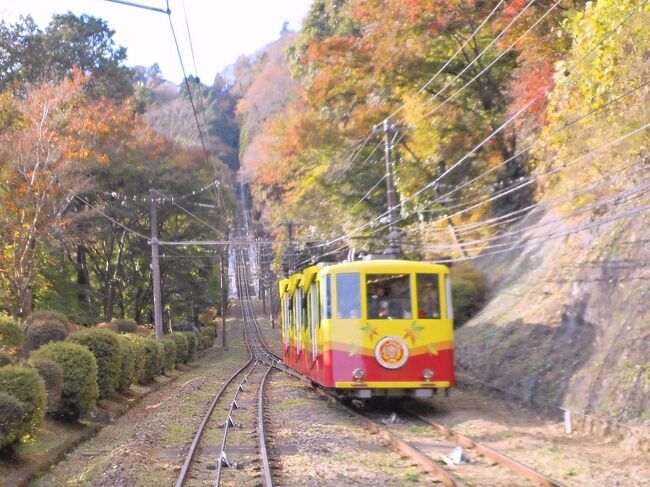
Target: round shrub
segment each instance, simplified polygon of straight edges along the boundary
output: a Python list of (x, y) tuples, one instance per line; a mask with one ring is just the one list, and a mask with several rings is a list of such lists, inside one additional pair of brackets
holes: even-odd
[(45, 412), (47, 399), (45, 385), (43, 381), (36, 370), (32, 368), (20, 365), (9, 365), (4, 367), (0, 368), (0, 391), (8, 394), (16, 398), (22, 405), (24, 412), (24, 420), (18, 429), (18, 434), (19, 438), (25, 435), (31, 434), (41, 426)]
[(158, 362), (156, 341), (154, 339), (137, 335), (129, 335), (129, 340), (136, 346), (136, 375), (139, 383), (145, 384), (151, 381), (158, 374), (159, 368)]
[(119, 342), (115, 333), (105, 329), (88, 328), (73, 334), (68, 337), (68, 341), (82, 345), (88, 348), (94, 355), (97, 363), (98, 373), (99, 398), (106, 397), (115, 390), (119, 380), (121, 372), (121, 359)]
[(81, 415), (93, 410), (98, 396), (97, 375), (97, 365), (94, 355), (84, 346), (75, 343), (65, 342), (54, 342), (44, 346), (32, 353), (31, 359), (35, 361), (43, 358), (53, 360), (63, 369), (63, 387), (60, 403), (56, 413), (62, 416), (70, 418), (77, 418)]
[(194, 331), (196, 328), (194, 324), (192, 323), (184, 322), (182, 323), (176, 323), (171, 325), (173, 332), (177, 332)]
[(165, 360), (164, 367), (164, 371), (165, 373), (169, 372), (173, 370), (176, 364), (177, 356), (177, 348), (176, 343), (173, 339), (169, 338), (164, 338), (159, 341), (164, 347)]
[(147, 350), (145, 345), (140, 336), (135, 334), (128, 334), (123, 337), (128, 340), (132, 350), (134, 358), (133, 379), (133, 383), (141, 382), (145, 372)]
[(187, 362), (192, 361), (195, 359), (198, 347), (198, 341), (197, 337), (195, 333), (190, 331), (188, 331), (181, 333), (186, 337), (188, 344), (188, 357)]
[(54, 413), (58, 408), (60, 404), (63, 387), (63, 380), (64, 376), (62, 367), (52, 360), (46, 358), (30, 359), (30, 363), (37, 371), (44, 382), (47, 394), (47, 407), (46, 409), (48, 413)]
[(33, 312), (25, 321), (25, 327), (28, 328), (37, 323), (42, 322), (50, 322), (54, 321), (59, 323), (67, 329), (69, 322), (69, 320), (65, 314), (59, 312), (53, 311), (42, 310)]
[(130, 319), (117, 319), (112, 321), (117, 327), (117, 331), (120, 333), (133, 333), (137, 332), (138, 326), (134, 320)]
[(136, 356), (137, 350), (135, 345), (124, 335), (117, 335), (119, 345), (121, 369), (120, 374), (116, 388), (119, 391), (126, 391), (136, 380), (135, 374), (136, 370)]
[(215, 339), (215, 330), (211, 327), (206, 327), (201, 330), (200, 337), (201, 343), (203, 348), (209, 348), (213, 347)]
[(0, 312), (0, 347), (11, 349), (19, 348), (22, 344), (24, 339), (24, 333), (22, 327), (10, 316)]
[(186, 363), (188, 360), (188, 354), (189, 350), (187, 338), (181, 333), (172, 333), (166, 336), (172, 339), (176, 342), (177, 352), (177, 359), (176, 363)]
[(0, 392), (0, 450), (14, 443), (20, 439), (20, 435), (21, 427), (24, 421), (25, 415), (25, 409), (18, 399), (4, 392)]
[(0, 350), (0, 367), (11, 364), (13, 362), (12, 355), (11, 355), (7, 352), (3, 350)]
[(26, 352), (31, 352), (50, 342), (64, 341), (68, 334), (67, 328), (58, 321), (39, 321), (33, 323), (27, 328), (25, 342), (23, 349)]
[(164, 373), (165, 367), (165, 349), (163, 345), (160, 340), (155, 340), (156, 347), (157, 369), (156, 375), (160, 375)]

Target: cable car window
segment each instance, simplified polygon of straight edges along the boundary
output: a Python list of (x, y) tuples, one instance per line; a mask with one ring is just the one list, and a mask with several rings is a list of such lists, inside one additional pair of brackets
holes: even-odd
[(311, 317), (310, 328), (312, 343), (312, 360), (315, 360), (318, 354), (317, 332), (316, 328), (319, 320), (318, 299), (318, 287), (316, 283), (312, 283), (310, 293), (310, 315)]
[(284, 312), (284, 327), (285, 345), (287, 349), (290, 345), (290, 331), (292, 324), (292, 302), (291, 304), (292, 299), (290, 295), (285, 295), (284, 301), (285, 305)]
[(302, 337), (301, 332), (303, 321), (303, 313), (304, 309), (303, 304), (303, 293), (301, 288), (296, 289), (295, 314), (296, 312), (295, 329), (295, 337), (296, 349), (298, 356), (302, 350)]
[(449, 275), (445, 275), (446, 300), (446, 314), (449, 321), (454, 319), (453, 313), (452, 292), (451, 280)]
[(440, 305), (439, 282), (439, 274), (417, 274), (417, 302), (418, 318), (425, 319), (439, 319), (441, 316)]
[(366, 279), (368, 319), (409, 319), (413, 316), (411, 308), (411, 295), (410, 274), (367, 274)]
[(332, 308), (331, 285), (331, 275), (326, 275), (323, 281), (323, 286), (324, 286), (322, 294), (323, 303), (322, 310), (322, 319), (324, 320), (332, 318)]
[(342, 319), (359, 319), (361, 316), (361, 298), (360, 273), (343, 273), (336, 276), (337, 292), (337, 318)]

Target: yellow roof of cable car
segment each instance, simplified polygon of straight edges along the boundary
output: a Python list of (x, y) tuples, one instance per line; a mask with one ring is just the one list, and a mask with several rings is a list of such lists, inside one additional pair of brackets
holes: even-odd
[(302, 279), (300, 284), (303, 289), (306, 293), (308, 290), (322, 266), (318, 265), (314, 265), (307, 268), (303, 270), (302, 275)]
[(449, 272), (449, 267), (445, 265), (428, 262), (393, 259), (376, 259), (378, 260), (358, 261), (346, 262), (328, 265), (321, 268), (324, 273), (353, 272), (376, 273), (410, 273), (414, 272), (427, 273), (436, 273), (445, 274)]
[(302, 274), (295, 274), (289, 277), (288, 293), (293, 294), (296, 290), (302, 278)]
[(279, 286), (280, 298), (282, 298), (286, 293), (288, 289), (289, 283), (289, 279), (285, 278), (280, 280), (278, 284)]

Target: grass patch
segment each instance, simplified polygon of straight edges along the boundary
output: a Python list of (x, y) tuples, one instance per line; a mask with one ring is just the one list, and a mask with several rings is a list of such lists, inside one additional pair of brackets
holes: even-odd
[(408, 431), (412, 433), (417, 433), (419, 434), (428, 432), (430, 429), (430, 427), (423, 425), (412, 425), (408, 426)]
[(191, 440), (195, 429), (195, 425), (185, 425), (174, 423), (176, 424), (171, 424), (166, 427), (162, 436), (164, 440), (174, 444), (179, 444)]

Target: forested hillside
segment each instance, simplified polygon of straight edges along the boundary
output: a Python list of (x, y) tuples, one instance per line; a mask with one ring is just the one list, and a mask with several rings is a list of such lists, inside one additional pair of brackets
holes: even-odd
[[(629, 0), (472, 2), (417, 0), (315, 0), (297, 39), (286, 50), (292, 83), (278, 76), (285, 99), (253, 126), (260, 132), (242, 151), (258, 206), (269, 230), (283, 236), (282, 220), (296, 220), (298, 238), (325, 242), (313, 255), (317, 259), (350, 248), (380, 252), (387, 244), (383, 132), (372, 129), (388, 118), (396, 125), (392, 145), (403, 251), (407, 257), (449, 261), (464, 283), (457, 297), (476, 312), (486, 303), (485, 309), (457, 331), (458, 363), (465, 372), (528, 399), (620, 419), (647, 420), (650, 392), (645, 263), (647, 259), (647, 191), (650, 53), (649, 3)], [(480, 284), (462, 276), (473, 272), (464, 261), (474, 262), (488, 280), (487, 296), (480, 299)]]
[[(160, 239), (213, 238), (226, 235), (233, 202), (231, 195), (232, 177), (226, 167), (237, 168), (238, 131), (233, 118), (234, 103), (219, 80), (210, 88), (191, 78), (189, 86), (201, 100), (201, 120), (207, 122), (204, 151), (188, 101), (187, 88), (179, 88), (163, 80), (157, 67), (131, 69), (125, 66), (126, 48), (114, 45), (113, 33), (102, 19), (70, 14), (55, 15), (43, 30), (28, 16), (14, 24), (0, 23), (0, 233), (0, 310), (25, 318), (35, 309), (58, 310), (80, 324), (94, 324), (120, 317), (135, 319), (138, 323), (151, 323), (152, 306), (150, 260), (149, 187), (158, 190)], [(218, 276), (217, 255), (208, 255), (203, 249), (187, 247), (181, 250), (164, 250), (161, 266), (165, 282), (163, 300), (168, 321), (193, 321), (202, 309), (216, 304)], [(186, 204), (182, 196), (198, 192), (189, 204), (206, 203), (215, 209), (191, 206), (192, 212), (211, 223), (211, 229), (182, 211), (176, 204)]]

